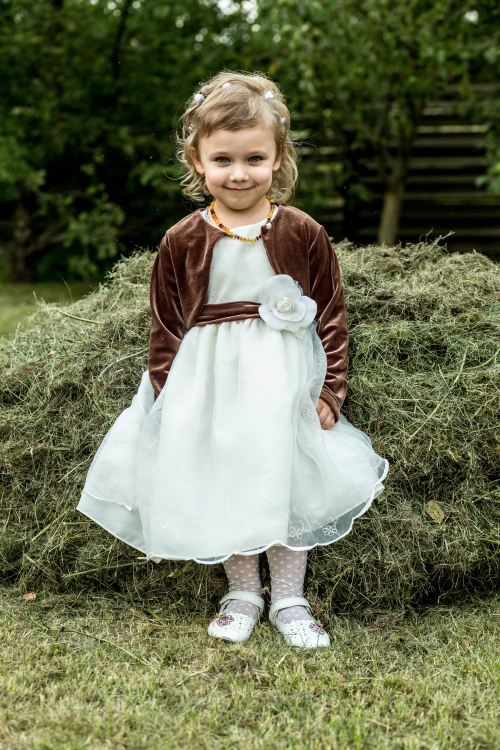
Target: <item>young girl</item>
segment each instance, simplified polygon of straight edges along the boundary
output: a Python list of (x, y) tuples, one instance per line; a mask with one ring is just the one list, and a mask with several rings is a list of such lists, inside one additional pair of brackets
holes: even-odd
[(382, 490), (388, 463), (372, 451), (370, 440), (339, 413), (347, 391), (348, 337), (338, 263), (325, 230), (304, 212), (287, 205), (297, 174), (294, 148), (289, 135), (289, 113), (279, 89), (264, 76), (223, 72), (196, 92), (183, 117), (180, 158), (185, 168), (185, 193), (195, 200), (211, 194), (210, 208), (190, 214), (167, 232), (160, 245), (150, 281), (152, 321), (148, 370), (130, 407), (121, 414), (103, 442), (91, 466), (78, 509), (151, 559), (193, 560), (205, 564), (223, 563), (230, 587), (207, 631), (213, 637), (234, 642), (248, 640), (264, 607), (259, 574), (259, 553), (266, 551), (272, 580), (270, 621), (290, 645), (306, 648), (330, 645), (329, 637), (315, 620), (302, 591), (308, 550), (341, 539)]

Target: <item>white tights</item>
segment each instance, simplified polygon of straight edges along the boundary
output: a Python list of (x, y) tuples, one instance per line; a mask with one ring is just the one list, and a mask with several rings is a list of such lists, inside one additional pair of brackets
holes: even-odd
[[(293, 551), (281, 546), (274, 546), (267, 550), (267, 555), (271, 576), (271, 599), (272, 603), (285, 598), (303, 596), (303, 588), (307, 559), (307, 551)], [(259, 555), (234, 555), (223, 564), (229, 583), (229, 593), (236, 590), (250, 592), (257, 595), (261, 594), (261, 583), (259, 571)], [(278, 617), (284, 624), (299, 620), (315, 621), (304, 607), (294, 606), (279, 611)], [(225, 611), (229, 613), (237, 613), (244, 614), (255, 619), (258, 615), (258, 608), (253, 604), (239, 600), (233, 600), (228, 603)]]

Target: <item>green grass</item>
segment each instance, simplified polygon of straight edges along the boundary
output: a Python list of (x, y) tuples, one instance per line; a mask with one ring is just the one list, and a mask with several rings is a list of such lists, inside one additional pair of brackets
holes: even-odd
[(287, 649), (266, 621), (260, 625), (249, 643), (236, 646), (210, 641), (206, 634), (207, 619), (182, 619), (171, 609), (156, 607), (152, 610), (130, 599), (85, 594), (58, 596), (39, 593), (35, 601), (25, 602), (20, 591), (11, 589), (0, 592), (1, 660), (0, 748), (11, 750), (73, 750), (79, 748), (126, 750), (207, 749), (233, 750), (286, 748), (320, 750), (324, 748), (479, 749), (500, 748), (500, 597), (463, 605), (429, 608), (418, 612), (368, 612), (362, 620), (347, 616), (335, 616), (329, 624), (333, 648), (307, 653)]
[(19, 284), (0, 283), (0, 336), (8, 336), (14, 334), (19, 323), (24, 324), (27, 317), (35, 311), (36, 299), (65, 304), (78, 300), (97, 285), (86, 282), (72, 282), (67, 286), (61, 282), (45, 282), (47, 283)]

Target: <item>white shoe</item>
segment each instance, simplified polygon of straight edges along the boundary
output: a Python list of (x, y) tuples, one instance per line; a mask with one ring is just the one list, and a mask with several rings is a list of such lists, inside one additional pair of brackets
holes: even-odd
[[(220, 612), (210, 623), (208, 629), (208, 634), (213, 637), (223, 640), (235, 643), (247, 641), (252, 634), (258, 619), (264, 608), (264, 600), (259, 596), (249, 592), (235, 591), (225, 595), (220, 602)], [(226, 613), (225, 610), (228, 604), (232, 600), (239, 600), (246, 601), (258, 607), (259, 611), (259, 615), (255, 619), (247, 615), (236, 613)]]
[(287, 645), (305, 649), (311, 648), (326, 647), (330, 647), (330, 639), (326, 631), (315, 622), (304, 620), (299, 620), (289, 623), (283, 623), (277, 617), (278, 612), (283, 609), (293, 606), (303, 606), (312, 614), (311, 606), (305, 598), (299, 597), (292, 597), (279, 600), (272, 605), (269, 611), (269, 620), (274, 627), (283, 635)]

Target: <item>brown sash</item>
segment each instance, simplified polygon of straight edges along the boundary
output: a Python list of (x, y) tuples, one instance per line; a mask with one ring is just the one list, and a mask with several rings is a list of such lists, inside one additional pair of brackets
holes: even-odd
[(218, 324), (224, 322), (229, 322), (242, 320), (250, 318), (256, 318), (260, 317), (258, 311), (259, 303), (246, 301), (236, 301), (227, 303), (209, 304), (204, 305), (196, 322), (195, 326), (204, 326), (210, 324)]

